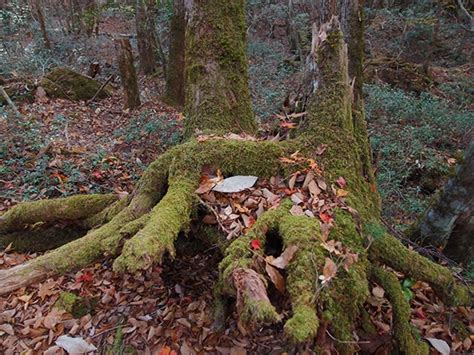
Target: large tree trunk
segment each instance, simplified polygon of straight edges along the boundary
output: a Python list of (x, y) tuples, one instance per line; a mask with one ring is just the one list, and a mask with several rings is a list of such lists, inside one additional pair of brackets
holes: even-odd
[(456, 174), (447, 183), (443, 190), (425, 213), (418, 224), (411, 232), (411, 238), (422, 245), (430, 245), (444, 250), (445, 254), (454, 260), (467, 266), (474, 261), (474, 245), (473, 241), (474, 231), (474, 141), (472, 141), (466, 150), (464, 159), (457, 168)]
[(211, 1), (195, 0), (185, 1), (189, 16), (186, 34), (186, 100), (185, 111), (187, 118), (185, 125), (187, 137), (194, 135), (196, 129), (201, 131), (228, 132), (243, 132), (253, 133), (256, 127), (248, 84), (248, 66), (246, 57), (245, 34), (245, 0), (215, 0)]
[(185, 103), (185, 45), (186, 17), (184, 0), (175, 0), (173, 3), (173, 13), (170, 24), (169, 63), (167, 71), (165, 101), (171, 105), (181, 109)]
[(149, 74), (153, 72), (157, 69), (157, 61), (155, 53), (157, 46), (157, 42), (155, 32), (156, 31), (154, 18), (155, 14), (155, 0), (137, 0), (136, 5), (136, 20), (137, 42), (140, 64), (140, 69), (143, 74)]
[[(263, 179), (275, 176), (287, 177), (306, 166), (287, 164), (288, 157), (300, 155), (311, 160), (311, 166), (320, 167), (318, 178), (328, 190), (315, 201), (337, 197), (329, 186), (343, 176), (348, 196), (327, 210), (333, 221), (292, 214), (293, 203), (289, 198), (262, 213), (246, 233), (222, 248), (224, 257), (219, 266), (220, 279), (216, 286), (216, 297), (234, 297), (242, 325), (281, 321), (267, 294), (267, 284), (258, 263), (265, 259), (265, 248), (271, 231), (281, 236), (284, 248), (293, 247), (296, 251), (286, 269), (286, 288), (292, 311), (283, 325), (289, 342), (298, 343), (318, 338), (319, 345), (327, 343), (326, 328), (339, 340), (335, 344), (339, 353), (355, 353), (358, 344), (353, 337), (354, 329), (369, 294), (369, 280), (375, 280), (384, 288), (393, 306), (394, 333), (400, 350), (407, 354), (428, 354), (427, 346), (417, 341), (409, 323), (409, 305), (392, 270), (403, 273), (408, 277), (430, 283), (435, 291), (446, 303), (455, 305), (472, 303), (469, 288), (456, 282), (450, 271), (411, 251), (384, 230), (379, 220), (380, 210), (377, 193), (363, 172), (365, 150), (358, 146), (367, 142), (366, 132), (358, 128), (354, 120), (347, 50), (338, 19), (334, 18), (315, 33), (312, 50), (314, 90), (304, 123), (295, 139), (279, 142), (250, 139), (246, 136), (222, 135), (229, 132), (248, 133), (255, 128), (248, 92), (245, 49), (244, 2), (240, 0), (188, 0), (191, 30), (187, 32), (187, 95), (186, 99), (188, 136), (192, 136), (196, 128), (213, 134), (197, 139), (191, 138), (186, 142), (167, 151), (148, 167), (130, 198), (104, 205), (96, 215), (89, 217), (83, 210), (77, 219), (83, 227), (94, 227), (83, 237), (19, 266), (0, 272), (0, 294), (13, 291), (49, 276), (85, 266), (105, 254), (116, 257), (112, 267), (118, 272), (142, 270), (162, 261), (164, 253), (175, 256), (174, 244), (180, 232), (187, 232), (196, 207), (196, 192), (202, 172), (219, 169), (225, 176), (240, 175), (253, 175)], [(73, 206), (68, 199), (62, 203), (43, 201), (40, 210), (50, 210), (48, 216), (33, 213), (20, 224), (11, 220), (38, 208), (20, 204), (1, 217), (0, 226), (16, 226), (21, 229), (46, 219), (73, 218), (67, 206)], [(351, 265), (345, 269), (340, 267), (331, 281), (323, 283), (319, 280), (332, 256), (325, 246), (326, 239), (338, 242), (353, 254)], [(249, 245), (257, 239), (262, 248), (252, 250)], [(324, 154), (315, 153), (322, 144), (327, 145)]]
[(118, 63), (122, 85), (125, 93), (126, 99), (126, 108), (134, 109), (140, 105), (140, 97), (138, 85), (137, 77), (134, 65), (133, 54), (130, 42), (128, 38), (120, 38), (116, 39), (117, 53)]

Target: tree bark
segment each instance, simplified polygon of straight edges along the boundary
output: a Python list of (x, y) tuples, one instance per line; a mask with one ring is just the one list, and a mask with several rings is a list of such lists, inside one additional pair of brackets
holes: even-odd
[(126, 108), (132, 109), (137, 108), (140, 104), (139, 90), (138, 86), (137, 77), (135, 70), (132, 49), (128, 38), (120, 38), (116, 40), (118, 64), (123, 88), (125, 93), (126, 99)]
[(192, 136), (197, 128), (202, 131), (227, 132), (244, 132), (251, 133), (255, 132), (256, 124), (253, 113), (248, 83), (248, 68), (245, 43), (245, 0), (214, 0), (210, 1), (196, 0), (185, 1), (189, 18), (188, 28), (186, 32), (186, 67), (185, 71), (186, 89), (186, 98), (185, 111), (187, 119), (185, 123), (185, 132), (188, 137)]
[(153, 73), (157, 68), (157, 60), (155, 52), (157, 46), (157, 42), (155, 32), (156, 31), (154, 19), (155, 13), (155, 0), (136, 0), (136, 20), (137, 42), (138, 50), (139, 54), (140, 70), (143, 74), (147, 75)]
[(34, 11), (37, 17), (40, 27), (41, 32), (43, 37), (44, 44), (46, 49), (51, 49), (51, 42), (50, 42), (46, 27), (44, 15), (42, 9), (42, 7), (41, 0), (34, 0), (33, 3)]
[(474, 261), (474, 245), (473, 241), (474, 229), (474, 141), (472, 141), (466, 150), (464, 159), (457, 168), (455, 176), (448, 181), (443, 190), (425, 213), (418, 224), (411, 233), (411, 238), (415, 241), (424, 245), (429, 245), (439, 248), (444, 249), (445, 253), (454, 260), (467, 266)]
[(175, 0), (173, 3), (173, 13), (170, 24), (169, 58), (169, 64), (167, 70), (166, 84), (165, 101), (171, 105), (180, 108), (184, 107), (185, 101), (185, 44), (186, 22), (186, 15), (184, 3), (184, 0)]

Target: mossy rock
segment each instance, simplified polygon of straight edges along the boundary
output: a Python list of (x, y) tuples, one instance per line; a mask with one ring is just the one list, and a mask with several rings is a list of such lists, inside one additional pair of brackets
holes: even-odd
[[(56, 68), (45, 76), (40, 82), (40, 86), (44, 88), (49, 97), (54, 98), (60, 98), (74, 100), (88, 100), (94, 97), (94, 96), (102, 85), (100, 82), (83, 75), (67, 68)], [(111, 95), (107, 88), (104, 88), (97, 96), (98, 99), (105, 98)]]
[(78, 296), (73, 293), (69, 292), (62, 292), (59, 297), (55, 304), (55, 307), (60, 310), (63, 310), (71, 314), (76, 318), (79, 318), (83, 316), (92, 312), (96, 304), (96, 300), (92, 299), (85, 298)]

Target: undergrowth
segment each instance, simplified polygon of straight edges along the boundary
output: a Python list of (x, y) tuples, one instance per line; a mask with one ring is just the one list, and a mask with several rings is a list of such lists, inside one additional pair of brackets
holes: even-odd
[(456, 160), (462, 156), (462, 149), (474, 123), (474, 114), (465, 109), (460, 105), (456, 105), (425, 92), (418, 96), (386, 85), (365, 85), (366, 103), (366, 113), (370, 128), (371, 142), (376, 162), (378, 183), (382, 197), (386, 203), (383, 203), (384, 215), (396, 224), (402, 224), (414, 218), (426, 208), (434, 192), (443, 185), (450, 173), (453, 172)]

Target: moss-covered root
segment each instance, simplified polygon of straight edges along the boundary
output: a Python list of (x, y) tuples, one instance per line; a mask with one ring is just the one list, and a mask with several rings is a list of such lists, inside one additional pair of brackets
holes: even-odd
[(406, 354), (428, 354), (429, 350), (427, 344), (417, 341), (414, 336), (410, 323), (410, 306), (407, 300), (404, 298), (401, 286), (396, 276), (391, 272), (385, 270), (381, 267), (373, 265), (370, 270), (371, 278), (383, 287), (387, 294), (388, 298), (392, 305), (393, 309), (393, 314), (394, 334), (400, 350)]
[(266, 290), (266, 283), (264, 278), (254, 270), (246, 268), (236, 268), (232, 274), (232, 281), (236, 291), (236, 305), (240, 320), (249, 327), (265, 322), (274, 322), (279, 320), (280, 318), (274, 307), (269, 300)]
[(26, 263), (4, 270), (0, 270), (0, 295), (7, 294), (20, 288), (42, 280), (50, 276), (59, 274), (85, 266), (94, 261), (106, 253), (112, 254), (116, 253), (118, 247), (124, 235), (120, 233), (121, 228), (138, 217), (131, 210), (129, 206), (120, 212), (108, 223), (96, 229), (91, 230), (83, 237), (68, 243), (50, 252), (40, 256)]
[(155, 261), (161, 262), (163, 254), (167, 252), (174, 257), (175, 253), (174, 243), (179, 233), (188, 227), (194, 198), (194, 192), (197, 187), (197, 180), (181, 177), (170, 184), (168, 191), (161, 201), (156, 205), (150, 213), (149, 218), (144, 227), (135, 235), (125, 243), (121, 254), (114, 262), (114, 270), (119, 271), (127, 271), (132, 272), (149, 267)]
[[(282, 216), (284, 211), (280, 208), (266, 211), (259, 217), (247, 235), (239, 237), (228, 246), (225, 251), (225, 256), (219, 265), (220, 281), (218, 289), (219, 293), (236, 297), (240, 319), (245, 325), (253, 326), (259, 323), (267, 321), (278, 321), (280, 318), (275, 309), (271, 304), (268, 298), (266, 290), (266, 284), (264, 278), (252, 269), (254, 262), (254, 257), (262, 258), (266, 240), (266, 235), (269, 230), (277, 230), (279, 221)], [(261, 245), (261, 249), (253, 251), (250, 247), (251, 240), (259, 240)], [(252, 291), (250, 287), (256, 287), (256, 291)]]
[(283, 239), (283, 243), (285, 248), (292, 246), (298, 247), (297, 251), (288, 267), (287, 286), (291, 301), (293, 314), (291, 318), (285, 324), (284, 329), (286, 334), (292, 342), (297, 343), (309, 340), (315, 337), (318, 331), (319, 323), (316, 311), (316, 289), (318, 277), (318, 270), (322, 269), (325, 259), (320, 246), (320, 229), (319, 222), (315, 219), (311, 219), (305, 216), (296, 216), (286, 213), (284, 217), (280, 219), (279, 232)]
[(22, 229), (26, 226), (41, 222), (53, 222), (63, 220), (79, 220), (88, 218), (100, 212), (117, 200), (118, 196), (111, 194), (106, 194), (102, 195), (96, 194), (91, 195), (80, 195), (63, 198), (22, 203), (16, 206), (4, 214), (0, 216), (0, 233), (7, 233), (17, 231)]
[(429, 283), (446, 304), (455, 306), (464, 305), (468, 306), (473, 304), (473, 288), (457, 283), (453, 275), (450, 270), (435, 263), (415, 252), (408, 249), (399, 241), (391, 235), (386, 233), (382, 228), (372, 226), (368, 231), (374, 239), (369, 250), (369, 257), (374, 260), (385, 264), (411, 278)]

